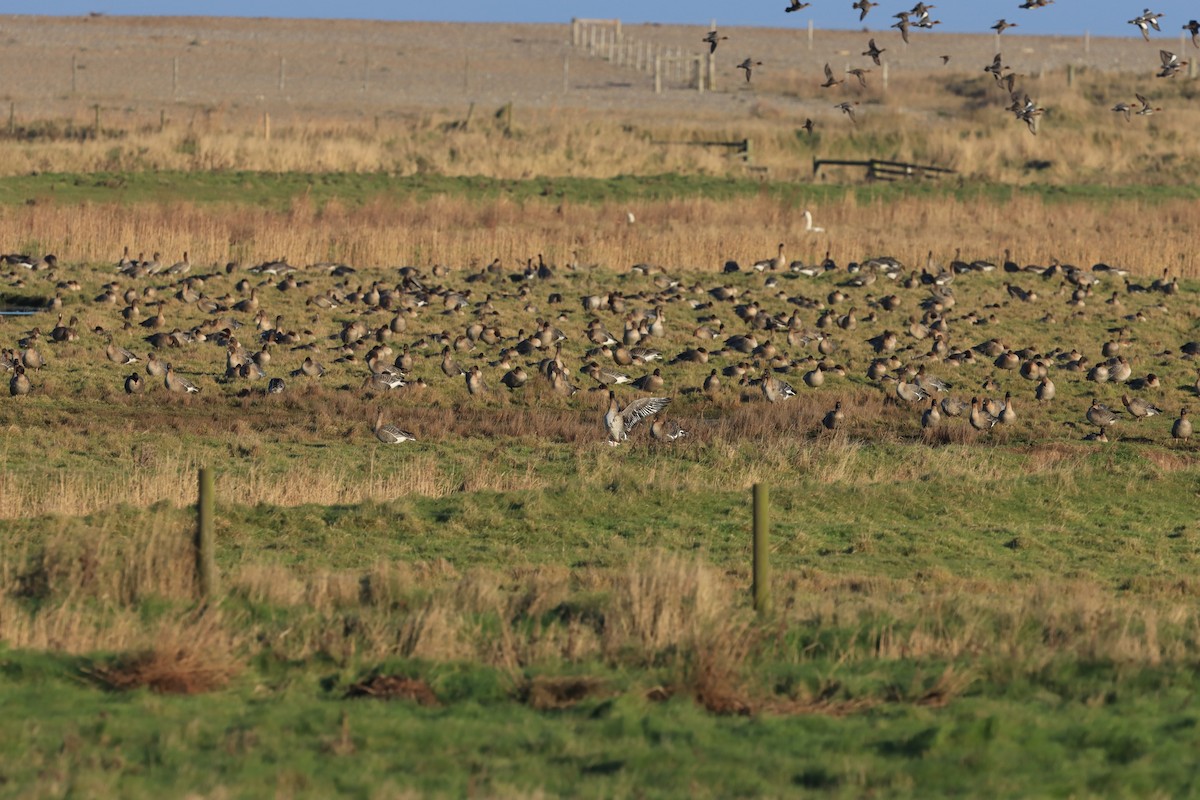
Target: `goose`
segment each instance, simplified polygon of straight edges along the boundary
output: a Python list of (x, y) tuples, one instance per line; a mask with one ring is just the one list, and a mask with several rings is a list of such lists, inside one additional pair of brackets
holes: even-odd
[(825, 380), (825, 376), (821, 366), (819, 364), (811, 370), (805, 373), (803, 377), (803, 381), (805, 385), (811, 388), (818, 388), (824, 384)]
[(285, 390), (285, 383), (282, 378), (275, 377), (270, 379), (268, 383), (267, 390), (267, 394), (282, 394)]
[(125, 365), (136, 363), (140, 360), (137, 356), (130, 351), (114, 344), (111, 335), (107, 337), (107, 345), (105, 351), (107, 359), (116, 364)]
[(1018, 23), (1010, 23), (1002, 18), (995, 23), (990, 29), (995, 30), (997, 36), (1001, 35), (1007, 28), (1018, 27)]
[(728, 36), (718, 36), (718, 32), (715, 30), (710, 30), (701, 41), (710, 44), (710, 54), (715, 52), (719, 41), (728, 39)]
[(792, 13), (803, 9), (809, 7), (812, 3), (805, 2), (801, 2), (801, 0), (789, 0), (790, 5), (783, 10), (787, 13)]
[(661, 375), (661, 369), (657, 368), (653, 372), (639, 378), (632, 383), (633, 386), (641, 391), (652, 392), (661, 392), (664, 386), (664, 380)]
[(836, 79), (833, 74), (830, 64), (827, 62), (824, 67), (824, 71), (826, 78), (824, 83), (820, 84), (821, 88), (830, 88), (845, 82), (843, 79)]
[(871, 2), (871, 0), (857, 0), (851, 7), (860, 11), (860, 22), (864, 20), (871, 8), (880, 5), (877, 3)]
[(842, 403), (839, 399), (835, 404), (834, 408), (825, 415), (822, 421), (822, 425), (827, 429), (832, 431), (842, 426), (844, 419), (844, 413), (842, 409)]
[(32, 346), (28, 346), (21, 352), (21, 361), (25, 368), (38, 371), (45, 366), (45, 360), (38, 350)]
[(941, 414), (939, 410), (937, 399), (932, 399), (930, 403), (930, 407), (922, 414), (921, 425), (923, 429), (928, 430), (938, 425), (941, 420)]
[(14, 374), (9, 382), (9, 387), (10, 395), (14, 397), (28, 395), (31, 391), (32, 386), (25, 372), (25, 367), (19, 365), (14, 368)]
[(648, 397), (635, 399), (623, 409), (619, 407), (615, 393), (610, 390), (608, 408), (604, 416), (604, 422), (608, 435), (609, 445), (616, 445), (628, 439), (628, 431), (634, 427), (642, 420), (658, 413), (671, 401), (667, 397)]
[(769, 271), (775, 271), (782, 270), (787, 264), (784, 254), (784, 243), (779, 243), (777, 255), (773, 258), (761, 260), (753, 264), (753, 268), (758, 271), (768, 270)]
[(517, 366), (506, 373), (501, 379), (501, 383), (510, 389), (516, 389), (524, 386), (529, 378), (524, 367)]
[(906, 402), (911, 403), (917, 402), (929, 399), (928, 393), (919, 385), (915, 383), (907, 383), (903, 381), (896, 381), (895, 393), (898, 398)]
[(1131, 398), (1126, 394), (1122, 394), (1122, 403), (1131, 415), (1138, 420), (1163, 413), (1160, 409), (1144, 399), (1139, 397), (1135, 398)]
[(971, 404), (971, 410), (969, 416), (969, 421), (972, 427), (983, 432), (990, 429), (998, 422), (998, 418), (982, 408), (978, 397), (973, 397)]
[(1200, 21), (1193, 19), (1186, 24), (1182, 26), (1182, 29), (1189, 31), (1191, 35), (1191, 39), (1194, 47), (1200, 47)]
[(856, 119), (854, 110), (854, 106), (858, 105), (858, 102), (847, 101), (836, 105), (834, 107), (839, 109), (847, 115), (852, 123), (856, 124)]
[(1192, 436), (1192, 422), (1187, 418), (1188, 410), (1182, 407), (1179, 418), (1173, 424), (1171, 431), (1172, 438), (1181, 439), (1186, 442)]
[(1086, 413), (1086, 419), (1091, 423), (1103, 430), (1119, 421), (1119, 413), (1098, 402), (1094, 397), (1090, 406)]
[(148, 355), (145, 369), (147, 374), (152, 377), (161, 378), (166, 375), (166, 368), (163, 364), (157, 357), (155, 353), (152, 352)]
[[(818, 227), (813, 225), (813, 218), (810, 210), (806, 209), (802, 211), (802, 216), (805, 222), (805, 232), (816, 233), (821, 233), (826, 231), (823, 227)], [(852, 112), (851, 115), (853, 117)]]
[(1146, 116), (1159, 112), (1163, 110), (1161, 107), (1151, 107), (1150, 102), (1141, 94), (1135, 93), (1135, 97), (1142, 106), (1136, 113), (1137, 115)]
[(383, 424), (383, 412), (379, 410), (373, 428), (373, 432), (376, 438), (381, 442), (385, 444), (400, 444), (411, 441), (416, 441), (416, 437), (412, 434), (404, 430), (393, 424)]
[(716, 369), (712, 369), (703, 382), (702, 389), (705, 394), (711, 396), (719, 392), (721, 386)]
[(164, 385), (170, 392), (188, 394), (195, 393), (199, 393), (200, 389), (189, 380), (174, 373), (172, 364), (167, 363), (164, 378)]
[(681, 428), (679, 424), (673, 420), (667, 420), (655, 419), (651, 426), (651, 437), (660, 441), (675, 441), (689, 434), (687, 431)]
[(752, 69), (756, 66), (762, 66), (763, 62), (759, 61), (753, 61), (752, 58), (746, 58), (742, 63), (738, 64), (736, 68), (741, 69), (745, 71), (745, 76), (747, 83), (751, 80)]
[(140, 373), (134, 372), (127, 376), (124, 381), (124, 391), (128, 394), (139, 394), (143, 392), (145, 387), (145, 383), (142, 379)]
[(480, 367), (474, 364), (466, 374), (466, 383), (469, 394), (473, 396), (484, 394), (487, 390)]
[(1047, 402), (1054, 399), (1056, 391), (1055, 385), (1047, 376), (1043, 376), (1040, 380), (1035, 392), (1036, 399), (1040, 402)]
[(1005, 424), (1012, 424), (1016, 419), (1016, 414), (1011, 401), (1011, 394), (1006, 392), (1002, 409), (998, 417), (999, 422)]
[(786, 382), (774, 377), (769, 370), (764, 370), (763, 376), (760, 380), (760, 385), (763, 396), (770, 403), (780, 402), (796, 395), (796, 393), (792, 386)]
[(967, 402), (960, 399), (947, 396), (943, 398), (940, 404), (942, 412), (951, 417), (959, 417), (970, 406)]

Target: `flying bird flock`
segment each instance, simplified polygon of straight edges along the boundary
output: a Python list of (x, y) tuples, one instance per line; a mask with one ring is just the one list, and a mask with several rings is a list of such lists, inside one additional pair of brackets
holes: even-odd
[[(1039, 132), (1040, 120), (1047, 111), (1015, 84), (1020, 75), (1003, 63), (1002, 54), (996, 53), (992, 61), (983, 68), (1009, 93), (1010, 103), (1007, 109), (1035, 135)], [(892, 16), (896, 21), (889, 26), (896, 29), (904, 46), (912, 44), (910, 34), (915, 31), (932, 29), (942, 22), (930, 16), (936, 5), (919, 2), (909, 10), (902, 10)], [(1145, 116), (1164, 110), (1154, 106), (1142, 93), (1135, 93), (1137, 106), (1121, 101), (1111, 108), (1130, 122), (1133, 114)], [(1150, 42), (1150, 31), (1162, 31), (1160, 21), (1166, 14), (1146, 8), (1142, 13), (1127, 22), (1137, 28), (1146, 41)], [(1164, 49), (1159, 51), (1160, 64), (1155, 76), (1159, 78), (1172, 78), (1190, 63), (1174, 53)], [(882, 66), (881, 57), (889, 48), (877, 46), (875, 38), (870, 38), (862, 56), (869, 57), (875, 66)], [(850, 9), (858, 12), (858, 21), (865, 21), (872, 9), (880, 4), (870, 0), (855, 0)], [(836, 77), (830, 64), (824, 66), (825, 80), (818, 85), (823, 89), (830, 89), (846, 83), (846, 78)], [(860, 87), (867, 87), (869, 67), (850, 67), (845, 73), (854, 77)], [(1200, 21), (1193, 19), (1181, 27), (1191, 35), (1193, 45), (1200, 49)], [(765, 66), (764, 62), (748, 57), (736, 67), (744, 71), (746, 81), (750, 82), (753, 68)], [(856, 124), (855, 107), (857, 102), (847, 101), (835, 104), (834, 108), (842, 111), (852, 124)], [(1016, 7), (1023, 10), (1041, 9), (1053, 4), (1056, 0), (1026, 0)], [(997, 39), (1009, 28), (1019, 27), (1019, 23), (1000, 18), (990, 29), (994, 31)], [(710, 45), (710, 53), (715, 51), (718, 42), (730, 39), (713, 29), (701, 40)], [(792, 0), (784, 12), (790, 13), (802, 10), (812, 4)], [(937, 55), (943, 65), (949, 62), (950, 55)], [(803, 127), (812, 134), (812, 122), (808, 119)]]

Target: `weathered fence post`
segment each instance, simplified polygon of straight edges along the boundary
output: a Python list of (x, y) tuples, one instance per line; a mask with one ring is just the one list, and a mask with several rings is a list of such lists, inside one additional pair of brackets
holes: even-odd
[(569, 92), (569, 55), (564, 55), (563, 68), (563, 92), (565, 93)]
[(214, 598), (218, 591), (217, 578), (215, 566), (215, 544), (213, 528), (214, 518), (214, 497), (212, 472), (207, 468), (200, 468), (199, 473), (199, 494), (197, 510), (198, 521), (194, 545), (197, 582), (201, 596), (206, 600)]
[(755, 609), (759, 615), (766, 615), (770, 609), (770, 581), (768, 533), (769, 523), (769, 498), (767, 486), (755, 482), (753, 486), (753, 600)]
[(172, 99), (176, 99), (178, 96), (179, 72), (179, 62), (178, 57), (173, 57), (172, 62)]
[(94, 120), (93, 139), (98, 140), (100, 136), (101, 126), (101, 115), (100, 106), (98, 103), (94, 105)]
[(71, 61), (71, 93), (74, 94), (77, 92), (77, 57), (72, 54)]
[(662, 94), (662, 60), (661, 56), (656, 55), (654, 61), (654, 78), (655, 94)]
[(285, 92), (286, 82), (286, 58), (282, 56), (279, 59), (279, 67), (278, 88), (280, 93)]
[(807, 30), (807, 48), (810, 52), (813, 48), (814, 34), (814, 23), (811, 17), (808, 21)]

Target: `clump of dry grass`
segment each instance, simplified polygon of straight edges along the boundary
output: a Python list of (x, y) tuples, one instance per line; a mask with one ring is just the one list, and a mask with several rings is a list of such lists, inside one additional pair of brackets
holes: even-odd
[(186, 618), (165, 621), (159, 625), (145, 646), (105, 663), (91, 667), (84, 674), (112, 691), (148, 688), (158, 693), (171, 694), (194, 694), (213, 691), (224, 687), (245, 668), (238, 654), (239, 646), (237, 637), (220, 612), (206, 611)]
[(344, 696), (348, 698), (360, 698), (365, 697), (377, 699), (392, 700), (398, 699), (411, 701), (421, 706), (432, 707), (440, 704), (431, 686), (425, 680), (396, 675), (380, 675), (376, 674), (352, 684), (346, 691)]

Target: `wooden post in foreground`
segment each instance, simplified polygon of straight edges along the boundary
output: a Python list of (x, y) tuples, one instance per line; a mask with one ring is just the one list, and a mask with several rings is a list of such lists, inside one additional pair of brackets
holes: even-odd
[(198, 524), (194, 543), (197, 582), (201, 598), (212, 599), (218, 593), (217, 576), (215, 566), (214, 511), (214, 496), (212, 472), (207, 468), (200, 468), (199, 474)]
[(767, 486), (755, 482), (753, 486), (753, 600), (755, 609), (760, 616), (770, 613), (770, 580), (768, 530), (769, 526), (769, 498)]

